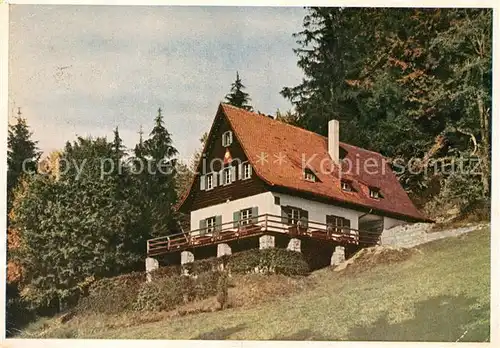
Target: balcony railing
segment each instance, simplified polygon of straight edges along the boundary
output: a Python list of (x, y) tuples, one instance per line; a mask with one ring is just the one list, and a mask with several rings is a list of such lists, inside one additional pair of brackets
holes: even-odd
[(365, 231), (361, 231), (347, 227), (339, 226), (334, 226), (324, 223), (309, 221), (306, 224), (300, 221), (295, 224), (283, 220), (283, 217), (270, 214), (263, 214), (246, 220), (226, 222), (215, 226), (206, 228), (193, 230), (187, 233), (180, 233), (151, 239), (147, 241), (147, 254), (150, 256), (155, 256), (171, 252), (180, 251), (191, 248), (226, 242), (261, 235), (265, 233), (280, 233), (289, 235), (291, 237), (305, 237), (334, 242), (345, 245), (353, 244), (365, 246), (378, 244), (380, 233)]

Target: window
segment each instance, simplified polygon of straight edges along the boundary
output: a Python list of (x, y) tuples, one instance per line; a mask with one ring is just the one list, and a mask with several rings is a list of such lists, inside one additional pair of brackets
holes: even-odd
[(327, 215), (326, 218), (327, 228), (329, 232), (338, 233), (349, 233), (350, 224), (350, 220), (339, 216), (331, 215)]
[(251, 177), (252, 173), (252, 169), (250, 163), (247, 162), (242, 165), (242, 178), (243, 180), (248, 179)]
[(240, 211), (240, 224), (243, 225), (247, 225), (251, 223), (252, 211), (252, 209), (250, 208), (248, 209), (244, 209)]
[(212, 217), (210, 217), (205, 220), (206, 222), (206, 232), (209, 233), (213, 232), (215, 231), (216, 221), (216, 217), (214, 216)]
[(305, 210), (296, 207), (286, 206), (282, 206), (282, 223), (285, 223), (289, 225), (300, 225), (304, 227), (307, 227), (308, 221), (308, 212)]
[(300, 220), (300, 211), (301, 210), (292, 208), (289, 215), (289, 220), (291, 224), (298, 224), (298, 223)]
[(228, 167), (223, 169), (223, 184), (226, 185), (230, 184), (231, 182), (231, 167)]
[(345, 180), (341, 180), (341, 189), (344, 191), (350, 192), (353, 191), (351, 184), (347, 181)]
[(222, 138), (222, 145), (225, 147), (227, 147), (231, 145), (232, 141), (232, 133), (231, 131), (227, 131), (223, 133)]
[(274, 198), (274, 204), (276, 205), (280, 205), (280, 197), (276, 196)]
[(304, 174), (305, 180), (309, 181), (314, 182), (316, 181), (316, 177), (314, 173), (309, 169), (305, 169), (305, 170)]
[(242, 226), (246, 226), (256, 224), (258, 219), (258, 207), (253, 207), (235, 211), (233, 214), (233, 226), (234, 228), (238, 228)]
[(379, 189), (377, 188), (369, 188), (369, 195), (371, 198), (378, 199), (382, 197)]
[(209, 190), (213, 188), (214, 187), (213, 182), (213, 174), (208, 174), (206, 177), (206, 190)]
[(210, 174), (202, 175), (200, 177), (200, 190), (210, 190), (217, 186), (217, 176), (213, 173), (208, 173)]

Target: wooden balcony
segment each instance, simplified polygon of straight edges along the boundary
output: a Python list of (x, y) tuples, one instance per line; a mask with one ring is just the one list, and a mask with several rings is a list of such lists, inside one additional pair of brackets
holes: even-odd
[(311, 238), (342, 245), (355, 245), (366, 246), (379, 244), (379, 233), (355, 230), (347, 227), (337, 226), (333, 226), (318, 222), (308, 221), (305, 227), (301, 222), (293, 224), (283, 221), (281, 216), (269, 214), (265, 214), (253, 217), (248, 221), (233, 221), (224, 223), (213, 228), (198, 229), (186, 233), (182, 233), (155, 238), (147, 241), (147, 256), (156, 256), (164, 254), (193, 248), (221, 243), (225, 243), (236, 240), (259, 236), (265, 234), (285, 234), (291, 237)]

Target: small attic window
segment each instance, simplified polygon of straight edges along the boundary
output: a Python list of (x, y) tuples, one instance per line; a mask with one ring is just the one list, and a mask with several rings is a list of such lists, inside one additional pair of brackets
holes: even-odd
[(316, 182), (317, 180), (316, 175), (309, 169), (305, 169), (304, 174), (305, 181), (306, 180), (312, 182)]
[(227, 147), (231, 145), (232, 141), (232, 133), (231, 131), (227, 131), (223, 133), (222, 138), (222, 143), (223, 147)]
[(352, 192), (353, 190), (352, 186), (350, 182), (346, 180), (341, 180), (341, 189), (344, 191), (348, 192)]
[(370, 187), (369, 190), (369, 195), (371, 198), (378, 199), (382, 198), (382, 196), (380, 192), (380, 189), (372, 187)]

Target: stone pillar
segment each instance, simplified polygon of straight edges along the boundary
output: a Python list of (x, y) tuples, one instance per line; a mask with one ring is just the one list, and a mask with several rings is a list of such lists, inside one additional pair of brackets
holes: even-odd
[(291, 238), (288, 244), (287, 249), (288, 250), (292, 251), (301, 252), (301, 240), (297, 238)]
[(181, 265), (185, 265), (183, 264), (194, 262), (194, 255), (192, 252), (188, 251), (182, 251), (181, 254)]
[(275, 237), (271, 235), (263, 235), (259, 237), (259, 249), (263, 249), (274, 248), (275, 246)]
[(231, 255), (232, 253), (231, 247), (227, 244), (225, 243), (221, 243), (217, 245), (217, 257), (220, 257), (226, 255)]
[(342, 246), (337, 246), (334, 251), (331, 258), (331, 265), (334, 266), (338, 265), (343, 262), (345, 261), (345, 248)]
[(151, 282), (152, 278), (151, 272), (159, 268), (159, 264), (158, 260), (155, 259), (150, 257), (147, 257), (145, 261), (146, 274), (146, 278), (147, 282)]

